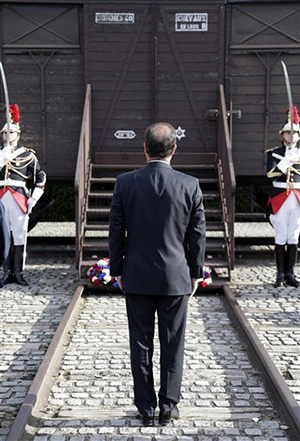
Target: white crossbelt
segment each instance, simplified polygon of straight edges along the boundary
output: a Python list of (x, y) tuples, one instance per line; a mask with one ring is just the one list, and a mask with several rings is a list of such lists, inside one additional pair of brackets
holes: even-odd
[(10, 179), (5, 179), (7, 180), (0, 180), (0, 187), (7, 186), (5, 187), (9, 186), (20, 187), (26, 188), (26, 183), (23, 181), (14, 180)]
[(277, 188), (292, 189), (300, 189), (300, 182), (294, 182), (296, 183), (291, 182), (287, 183), (283, 182), (273, 182), (273, 187)]

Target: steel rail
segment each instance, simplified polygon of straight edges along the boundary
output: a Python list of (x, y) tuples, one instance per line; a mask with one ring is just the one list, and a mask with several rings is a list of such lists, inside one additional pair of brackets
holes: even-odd
[(300, 440), (300, 407), (294, 396), (265, 348), (259, 339), (255, 331), (249, 322), (228, 285), (224, 285), (223, 290), (229, 306), (234, 317), (237, 321), (246, 338), (255, 354), (256, 361), (258, 361), (260, 369), (265, 375), (265, 376), (270, 394), (280, 400), (281, 407), (285, 410), (291, 424), (297, 440)]
[(7, 437), (6, 441), (22, 441), (26, 426), (29, 423), (35, 409), (40, 406), (47, 400), (49, 391), (51, 386), (49, 379), (53, 378), (56, 374), (59, 368), (63, 355), (62, 350), (64, 345), (68, 339), (68, 334), (72, 325), (76, 320), (79, 313), (80, 302), (84, 290), (83, 286), (79, 285), (76, 290), (68, 307), (54, 335), (41, 364), (38, 369), (30, 388), (20, 408)]
[[(63, 354), (62, 348), (69, 340), (69, 332), (71, 327), (77, 320), (79, 313), (80, 302), (84, 289), (84, 285), (79, 285), (76, 290), (70, 303), (55, 333), (31, 386), (8, 434), (7, 441), (22, 441), (27, 425), (33, 417), (38, 415), (40, 409), (46, 404), (54, 378), (58, 373)], [(259, 368), (263, 375), (267, 389), (273, 399), (276, 398), (276, 402), (274, 408), (283, 410), (291, 428), (291, 432), (296, 437), (291, 439), (300, 439), (300, 407), (277, 368), (246, 317), (229, 286), (226, 283), (223, 287), (223, 292), (225, 296), (229, 316), (232, 322), (237, 324), (238, 330), (242, 332), (249, 350), (254, 357), (253, 363), (258, 364)]]

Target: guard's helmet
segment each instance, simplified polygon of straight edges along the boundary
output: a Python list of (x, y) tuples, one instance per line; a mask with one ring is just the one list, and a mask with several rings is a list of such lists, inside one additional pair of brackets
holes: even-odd
[[(279, 132), (280, 136), (281, 135), (285, 132), (290, 132), (291, 130), (291, 120), (290, 109), (288, 108), (286, 113), (287, 115), (287, 117), (286, 122), (282, 128)], [(293, 132), (297, 132), (300, 133), (299, 118), (296, 107), (294, 105), (293, 108)]]
[[(10, 127), (10, 132), (17, 132), (19, 135), (21, 131), (19, 123), (19, 107), (17, 104), (13, 104), (9, 106), (10, 120), (9, 129)], [(1, 129), (1, 133), (6, 132), (7, 132), (8, 126), (7, 122)]]

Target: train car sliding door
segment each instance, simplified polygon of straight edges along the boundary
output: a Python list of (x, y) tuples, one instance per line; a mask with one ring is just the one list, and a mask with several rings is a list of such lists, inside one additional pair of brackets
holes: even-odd
[[(234, 161), (237, 175), (246, 176), (264, 175), (266, 159), (265, 150), (280, 144), (278, 132), (285, 121), (285, 113), (288, 106), (287, 95), (281, 60), (287, 65), (293, 94), (294, 103), (299, 106), (300, 100), (300, 34), (299, 30), (300, 16), (300, 8), (299, 1), (253, 2), (240, 2), (236, 0), (230, 0), (231, 5), (231, 22), (228, 27), (230, 31), (229, 42), (228, 75), (230, 80), (227, 84), (227, 90), (231, 92), (232, 109), (236, 112), (232, 114), (233, 122), (233, 133), (232, 137)], [(241, 118), (237, 118), (237, 110), (241, 111)]]
[(146, 4), (105, 3), (91, 4), (85, 7), (85, 29), (86, 79), (92, 84), (93, 104), (93, 139), (94, 151), (117, 152), (141, 152), (144, 129), (151, 123), (158, 121), (168, 121), (177, 128), (178, 141), (180, 150), (186, 152), (197, 152), (216, 151), (217, 125), (215, 114), (211, 109), (218, 107), (218, 82), (223, 78), (224, 34), (224, 11), (219, 0), (194, 4), (170, 2), (150, 2)]
[(81, 49), (79, 37), (80, 13), (78, 6), (39, 3), (1, 3), (1, 57), (6, 73), (11, 103), (19, 103), (21, 116), (22, 140), (24, 145), (37, 151), (38, 155), (50, 178), (70, 178), (74, 176), (83, 106), (84, 92), (83, 67)]

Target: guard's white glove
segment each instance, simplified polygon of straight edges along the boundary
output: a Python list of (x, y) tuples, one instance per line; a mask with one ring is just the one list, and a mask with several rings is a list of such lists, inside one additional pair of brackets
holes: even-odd
[(28, 212), (27, 210), (28, 215), (31, 214), (33, 208), (41, 197), (43, 195), (44, 191), (43, 189), (39, 187), (35, 187), (31, 197), (30, 197), (27, 202)]
[(12, 149), (10, 145), (11, 144), (7, 144), (0, 152), (0, 169), (11, 159), (13, 155), (12, 154)]
[(298, 162), (300, 158), (298, 149), (296, 148), (298, 147), (293, 147), (289, 149), (287, 149), (285, 156), (277, 165), (278, 168), (284, 173), (286, 173), (287, 169), (293, 165), (294, 163)]
[(297, 162), (299, 159), (299, 150), (294, 144), (294, 146), (286, 150), (285, 158), (289, 159), (290, 161)]

